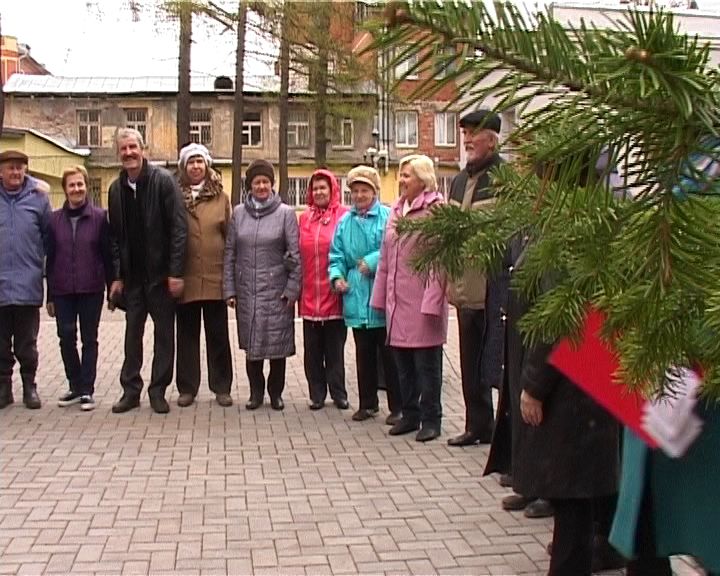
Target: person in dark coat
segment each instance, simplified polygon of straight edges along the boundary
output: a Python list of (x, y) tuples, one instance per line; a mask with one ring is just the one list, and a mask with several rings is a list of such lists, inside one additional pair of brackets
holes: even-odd
[(264, 359), (271, 361), (267, 387), (272, 409), (284, 410), (282, 395), (285, 385), (286, 358), (295, 354), (294, 309), (300, 293), (301, 269), (299, 249), (299, 231), (297, 218), (293, 209), (283, 203), (278, 194), (273, 190), (274, 172), (272, 165), (263, 159), (251, 162), (246, 172), (245, 180), (249, 193), (244, 203), (234, 208), (225, 246), (223, 295), (228, 305), (236, 310), (239, 346), (246, 352), (246, 370), (250, 385), (250, 397), (246, 405), (247, 410), (255, 410), (263, 404), (265, 391)]

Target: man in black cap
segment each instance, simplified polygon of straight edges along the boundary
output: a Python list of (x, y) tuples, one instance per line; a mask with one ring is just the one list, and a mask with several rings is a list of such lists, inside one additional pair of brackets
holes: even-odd
[(38, 409), (42, 405), (37, 393), (35, 377), (38, 365), (37, 337), (39, 330), (39, 309), (43, 303), (43, 270), (48, 228), (51, 209), (45, 187), (36, 179), (27, 175), (28, 156), (19, 150), (7, 150), (0, 153), (0, 409), (14, 402), (12, 387), (12, 375), (15, 358), (19, 361), (23, 390), (23, 402), (28, 409)]
[[(460, 358), (463, 395), (466, 408), (465, 432), (447, 441), (450, 446), (466, 446), (478, 443), (487, 444), (492, 440), (494, 420), (492, 398), (492, 386), (499, 387), (502, 370), (502, 351), (503, 333), (500, 311), (507, 288), (507, 279), (503, 282), (493, 279), (488, 280), (485, 275), (473, 270), (467, 270), (464, 275), (449, 286), (448, 295), (450, 302), (456, 306), (459, 329)], [(491, 180), (490, 171), (502, 161), (497, 151), (501, 121), (498, 115), (488, 110), (480, 109), (464, 116), (459, 123), (467, 156), (467, 165), (452, 181), (448, 202), (466, 210), (479, 208), (492, 203), (494, 199), (490, 190)]]

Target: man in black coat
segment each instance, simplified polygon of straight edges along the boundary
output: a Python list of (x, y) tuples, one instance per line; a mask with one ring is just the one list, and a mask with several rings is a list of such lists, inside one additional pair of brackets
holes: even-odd
[(165, 169), (151, 165), (144, 156), (144, 142), (141, 134), (136, 130), (124, 128), (119, 130), (116, 138), (117, 150), (122, 166), (119, 177), (111, 184), (109, 191), (109, 216), (114, 254), (120, 265), (110, 291), (111, 304), (123, 300), (126, 308), (125, 355), (120, 377), (124, 395), (112, 407), (113, 413), (122, 413), (138, 407), (143, 384), (140, 372), (143, 362), (143, 334), (148, 313), (154, 322), (154, 354), (148, 395), (152, 409), (158, 413), (169, 413), (169, 406), (165, 398), (165, 390), (172, 381), (175, 350), (175, 300), (182, 294), (187, 230), (186, 213), (181, 193), (174, 177)]
[[(466, 410), (465, 432), (447, 441), (450, 446), (466, 446), (478, 443), (487, 444), (492, 440), (494, 418), (492, 398), (492, 386), (499, 387), (502, 371), (503, 328), (501, 317), (501, 310), (507, 297), (508, 281), (507, 275), (503, 273), (491, 278), (469, 269), (461, 278), (451, 284), (448, 294), (450, 302), (456, 306), (459, 329), (460, 363), (463, 394)], [(498, 115), (488, 110), (480, 109), (464, 116), (459, 122), (468, 159), (465, 168), (453, 179), (449, 196), (449, 203), (467, 210), (485, 207), (494, 200), (490, 189), (491, 183), (490, 171), (502, 161), (497, 151), (501, 120)]]

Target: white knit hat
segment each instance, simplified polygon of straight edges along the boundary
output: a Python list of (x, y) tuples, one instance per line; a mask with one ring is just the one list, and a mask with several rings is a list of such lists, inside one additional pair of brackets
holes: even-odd
[(201, 156), (209, 168), (212, 164), (212, 159), (208, 150), (204, 145), (196, 143), (191, 143), (180, 149), (178, 164), (180, 168), (184, 169), (188, 160), (195, 156)]

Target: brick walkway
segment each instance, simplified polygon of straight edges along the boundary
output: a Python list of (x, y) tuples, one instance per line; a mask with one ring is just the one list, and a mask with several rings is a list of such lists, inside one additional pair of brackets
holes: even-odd
[[(216, 404), (204, 383), (197, 404), (181, 410), (174, 403), (178, 392), (170, 392), (171, 412), (165, 416), (154, 414), (144, 396), (141, 409), (120, 416), (110, 413), (111, 404), (121, 395), (118, 378), (122, 357), (124, 321), (120, 312), (102, 319), (96, 411), (83, 414), (77, 406), (61, 409), (54, 403), (66, 387), (53, 320), (44, 317), (41, 325), (39, 390), (45, 406), (37, 412), (22, 408), (20, 381), (14, 380), (16, 404), (2, 411), (0, 433), (0, 574), (150, 574), (154, 575), (255, 574), (543, 574), (549, 562), (544, 549), (551, 537), (549, 521), (527, 520), (520, 513), (503, 513), (498, 502), (507, 492), (492, 478), (481, 478), (487, 447), (448, 448), (444, 440), (461, 430), (464, 420), (457, 354), (456, 324), (452, 321), (445, 360), (443, 399), (445, 415), (442, 439), (422, 445), (409, 436), (389, 437), (382, 418), (357, 424), (331, 405), (318, 412), (309, 411), (302, 365), (301, 330), (297, 330), (299, 354), (289, 361), (284, 413), (274, 412), (267, 405), (252, 413), (243, 408), (249, 390), (231, 324), (236, 382), (233, 392), (235, 407), (224, 409)], [(357, 399), (352, 339), (345, 351), (351, 404)], [(152, 325), (145, 337), (146, 351), (151, 347)]]

